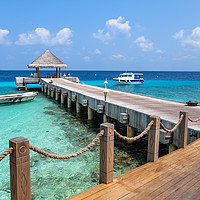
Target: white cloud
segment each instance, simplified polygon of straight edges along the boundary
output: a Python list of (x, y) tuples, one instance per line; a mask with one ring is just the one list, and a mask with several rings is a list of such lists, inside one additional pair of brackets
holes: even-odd
[(120, 54), (116, 55), (112, 55), (112, 58), (117, 59), (124, 59), (126, 57), (124, 55)]
[(72, 32), (69, 28), (65, 28), (61, 30), (57, 33), (55, 38), (52, 38), (52, 41), (51, 41), (53, 45), (58, 45), (56, 44), (63, 45), (68, 45), (72, 43), (72, 42), (69, 38), (73, 37), (72, 36)]
[(55, 37), (52, 37), (49, 30), (44, 28), (37, 28), (31, 33), (23, 33), (19, 35), (19, 38), (17, 42), (16, 40), (16, 44), (21, 45), (30, 45), (41, 44), (53, 46), (58, 45), (68, 45), (72, 43), (73, 42), (69, 39), (72, 37), (72, 31), (68, 28), (64, 28), (57, 33)]
[(131, 36), (130, 32), (131, 26), (129, 25), (129, 21), (122, 22), (124, 21), (124, 18), (120, 16), (116, 19), (111, 19), (107, 21), (106, 22), (105, 27), (104, 29), (100, 29), (95, 33), (92, 34), (93, 37), (102, 41), (105, 43), (108, 43), (108, 41), (117, 37), (118, 36), (122, 36), (129, 37)]
[(175, 39), (182, 39), (184, 34), (184, 30), (179, 30), (181, 31), (176, 32), (173, 36)]
[(95, 52), (94, 53), (98, 55), (101, 55), (102, 54), (100, 50), (99, 49), (95, 49)]
[(84, 60), (88, 62), (92, 61), (90, 60), (92, 59), (88, 56), (84, 56), (83, 59)]
[[(193, 29), (191, 34), (184, 37), (183, 35), (184, 31), (185, 30), (180, 30), (179, 32), (175, 33), (173, 37), (175, 38), (175, 39), (179, 39), (181, 44), (183, 47), (187, 47), (200, 48), (200, 26), (198, 27), (197, 27)], [(178, 37), (179, 34), (177, 33), (180, 33), (180, 37)], [(175, 36), (177, 35), (177, 37), (174, 37)], [(181, 34), (182, 32), (182, 36)]]
[(120, 16), (119, 15), (118, 19), (111, 19), (106, 22), (106, 25), (110, 31), (114, 34), (118, 33), (122, 33), (126, 36), (130, 37), (131, 33), (130, 35), (130, 31), (131, 27), (129, 25), (129, 21), (125, 21), (123, 24), (124, 18)]
[(146, 37), (142, 36), (140, 37), (139, 37), (133, 42), (143, 50), (141, 51), (146, 51), (144, 52), (148, 51), (152, 51), (153, 49), (153, 42), (152, 42), (149, 40), (144, 38)]
[(163, 51), (159, 49), (155, 51), (157, 52), (155, 53), (163, 54), (166, 52), (164, 51)]
[(2, 44), (6, 45), (10, 45), (11, 43), (9, 39), (8, 38), (9, 30), (4, 29), (0, 29), (0, 46)]

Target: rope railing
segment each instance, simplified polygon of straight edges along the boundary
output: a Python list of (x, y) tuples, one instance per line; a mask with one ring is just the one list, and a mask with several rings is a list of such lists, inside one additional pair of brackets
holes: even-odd
[(79, 151), (72, 154), (64, 155), (60, 155), (52, 154), (43, 150), (39, 149), (39, 148), (34, 146), (30, 144), (29, 143), (29, 148), (34, 151), (40, 154), (45, 156), (46, 157), (47, 157), (55, 159), (68, 159), (72, 157), (76, 157), (86, 152), (92, 148), (94, 145), (95, 147), (96, 142), (98, 141), (100, 137), (104, 135), (104, 130), (103, 130), (101, 131), (100, 131), (92, 141), (91, 143), (84, 148)]
[(200, 121), (200, 117), (196, 119), (195, 120), (190, 118), (189, 116), (188, 119), (188, 120), (192, 122), (196, 122)]
[(147, 133), (150, 129), (154, 122), (153, 119), (148, 125), (146, 129), (141, 133), (137, 136), (133, 137), (127, 137), (122, 135), (118, 132), (115, 130), (114, 129), (114, 134), (118, 136), (119, 138), (128, 142), (132, 142), (137, 140), (141, 138), (145, 135), (147, 134)]
[(175, 128), (169, 129), (167, 129), (160, 121), (160, 125), (162, 128), (163, 129), (167, 132), (170, 133), (175, 131), (178, 127), (183, 119), (184, 115), (181, 115), (181, 116), (178, 122), (174, 127)]
[(1, 154), (0, 155), (0, 161), (4, 159), (5, 157), (13, 152), (13, 148), (11, 147), (5, 151)]

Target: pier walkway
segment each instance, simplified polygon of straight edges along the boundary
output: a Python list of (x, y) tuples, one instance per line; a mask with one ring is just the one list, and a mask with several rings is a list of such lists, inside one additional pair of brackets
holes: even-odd
[[(105, 104), (105, 114), (110, 117), (111, 117), (120, 121), (120, 112), (123, 113), (124, 112), (129, 114), (129, 125), (139, 129), (144, 130), (149, 122), (149, 116), (154, 115), (160, 117), (161, 121), (166, 127), (171, 128), (177, 123), (180, 111), (188, 112), (188, 116), (193, 119), (199, 118), (200, 106), (193, 106), (195, 107), (188, 106), (184, 103), (161, 99), (142, 95), (120, 91), (109, 89), (106, 102), (104, 102), (104, 88), (83, 84), (70, 82), (61, 78), (53, 79), (53, 83), (49, 83), (50, 79), (46, 78), (42, 78), (39, 82), (46, 84), (50, 87), (54, 87), (62, 90), (68, 92), (68, 97), (71, 98), (72, 94), (78, 94), (83, 97), (77, 97), (77, 101), (82, 104), (81, 98), (87, 98), (89, 102), (88, 105), (90, 107), (94, 110), (97, 110), (97, 104)], [(190, 143), (200, 137), (200, 121), (196, 122), (192, 122), (188, 121), (188, 136), (187, 140), (189, 144)], [(176, 136), (176, 130), (175, 132), (173, 140), (174, 145), (178, 143)], [(165, 143), (164, 134), (161, 133), (160, 142)], [(195, 137), (189, 137), (189, 135), (195, 133)]]
[(87, 200), (91, 199), (106, 200), (106, 199), (113, 200), (121, 199), (125, 200), (129, 199), (134, 200), (158, 200), (165, 199), (172, 200), (170, 199), (189, 200), (200, 200), (200, 153), (199, 155), (200, 147), (200, 138), (183, 149), (179, 149), (169, 154), (162, 157), (156, 162), (150, 162), (119, 176), (115, 178), (113, 182), (109, 184), (101, 184), (84, 192), (77, 195), (68, 199), (73, 200), (78, 200), (83, 199)]

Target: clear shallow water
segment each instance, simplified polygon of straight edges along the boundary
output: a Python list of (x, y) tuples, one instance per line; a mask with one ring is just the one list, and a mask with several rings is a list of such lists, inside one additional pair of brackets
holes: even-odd
[[(1, 126), (0, 133), (0, 153), (8, 148), (8, 142), (10, 138), (21, 136), (28, 138), (31, 144), (53, 153), (62, 154), (68, 154), (79, 150), (86, 146), (96, 135), (99, 131), (99, 126), (101, 119), (97, 115), (91, 123), (86, 120), (86, 112), (76, 116), (73, 112), (67, 112), (65, 108), (41, 94), (40, 94), (34, 101), (10, 105), (0, 105), (0, 122)], [(31, 151), (31, 173), (32, 199), (64, 199), (74, 195), (97, 185), (99, 180), (99, 144), (91, 150), (79, 157), (66, 160), (56, 160), (45, 158)], [(184, 101), (189, 100), (200, 101), (200, 73), (182, 72), (144, 72), (145, 84), (141, 85), (130, 85), (124, 86), (116, 85), (111, 78), (118, 76), (119, 72), (71, 72), (71, 75), (79, 76), (82, 83), (104, 87), (104, 80), (108, 77), (109, 88), (163, 98), (179, 101)], [(115, 144), (114, 177), (144, 163), (146, 159), (146, 140), (137, 142), (133, 146), (128, 146), (117, 139), (116, 138)], [(16, 76), (29, 76), (31, 71), (0, 71), (0, 94), (4, 94), (17, 93), (14, 81)], [(6, 157), (0, 164), (0, 199), (10, 199), (9, 157)], [(125, 127), (121, 127), (116, 122), (117, 129), (123, 131)], [(47, 72), (40, 72), (45, 74)]]
[[(8, 142), (10, 138), (21, 136), (28, 138), (31, 144), (48, 151), (57, 154), (67, 154), (76, 152), (89, 144), (99, 131), (100, 120), (96, 118), (89, 123), (83, 113), (80, 115), (76, 115), (67, 111), (54, 101), (47, 98), (42, 94), (40, 94), (32, 101), (18, 104), (0, 105), (0, 120), (1, 124), (0, 139), (0, 152), (2, 152), (8, 148)], [(99, 142), (92, 150), (78, 157), (67, 160), (54, 160), (49, 158), (45, 158), (36, 153), (31, 151), (31, 175), (32, 199), (65, 199), (97, 185), (99, 181)], [(127, 152), (127, 148), (120, 148), (115, 145), (115, 165), (114, 176), (117, 176), (144, 163), (146, 159), (146, 155), (140, 152), (133, 154)], [(0, 199), (10, 199), (9, 156), (8, 155), (0, 164)], [(12, 82), (2, 82), (0, 85), (0, 93), (17, 93), (15, 86)]]

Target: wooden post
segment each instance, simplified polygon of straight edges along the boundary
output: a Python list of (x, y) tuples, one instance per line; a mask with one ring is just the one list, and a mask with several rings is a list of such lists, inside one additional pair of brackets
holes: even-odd
[(72, 102), (69, 96), (68, 95), (67, 102), (67, 107), (70, 108), (71, 108), (72, 104), (71, 106)]
[(59, 78), (61, 78), (61, 69), (59, 67)]
[(100, 125), (100, 130), (104, 130), (105, 131), (104, 135), (100, 138), (100, 183), (105, 183), (107, 184), (113, 182), (113, 168), (114, 150), (114, 125), (109, 123), (104, 123)]
[(76, 102), (76, 113), (80, 113), (81, 111), (81, 105), (77, 100)]
[(93, 111), (88, 105), (88, 120), (92, 120), (93, 118)]
[(37, 70), (38, 76), (39, 79), (39, 66), (38, 68), (38, 72)]
[(109, 118), (104, 112), (103, 117), (103, 123), (109, 122)]
[(58, 97), (58, 101), (61, 102), (61, 92), (62, 94), (61, 89), (58, 89), (57, 91)]
[(158, 160), (159, 144), (160, 127), (160, 117), (155, 116), (151, 116), (150, 118), (150, 122), (152, 119), (154, 122), (150, 129), (149, 133), (148, 142), (148, 149), (147, 162), (154, 162)]
[(187, 139), (188, 123), (188, 112), (180, 112), (180, 116), (178, 117), (181, 117), (181, 115), (184, 115), (183, 119), (180, 124), (178, 130), (178, 148), (185, 148), (187, 145)]
[(30, 169), (30, 165), (29, 144), (29, 140), (23, 137), (16, 137), (18, 138), (13, 138), (9, 140), (9, 147), (13, 147), (13, 151), (10, 155), (10, 174), (11, 194), (11, 200), (31, 200), (31, 188)]
[(58, 68), (56, 66), (56, 78), (58, 78)]
[(46, 93), (48, 97), (49, 95), (49, 86), (47, 86), (47, 93)]
[(61, 93), (61, 104), (64, 104), (65, 100), (64, 102), (64, 94)]
[(59, 98), (58, 94), (58, 91), (56, 89), (55, 94), (55, 99), (57, 102)]

